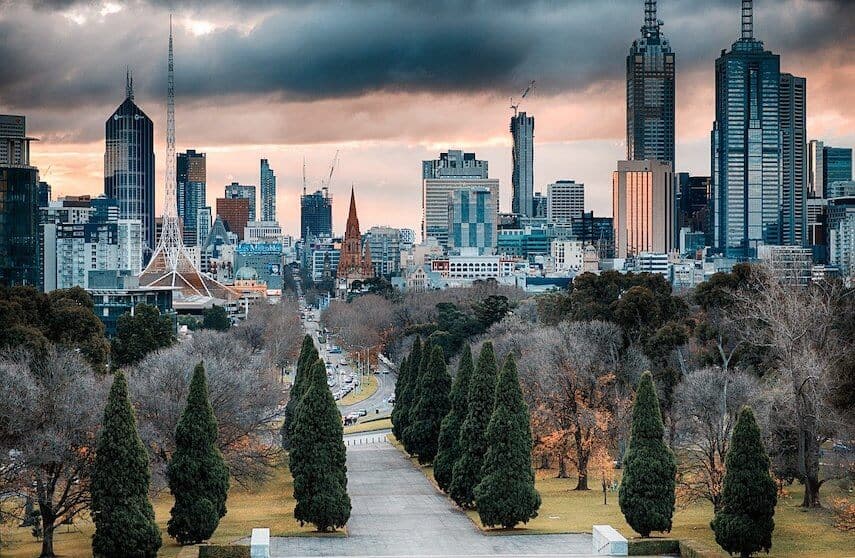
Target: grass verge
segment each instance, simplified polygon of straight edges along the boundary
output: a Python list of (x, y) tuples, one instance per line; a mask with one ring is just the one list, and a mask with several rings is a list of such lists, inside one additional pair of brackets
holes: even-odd
[(392, 426), (390, 417), (374, 419), (353, 425), (346, 426), (344, 429), (344, 434), (351, 434), (369, 432), (390, 429)]
[(358, 394), (355, 390), (338, 401), (339, 406), (349, 406), (357, 404), (365, 400), (375, 394), (378, 389), (378, 382), (376, 376), (372, 375), (369, 375), (362, 378), (362, 389)]

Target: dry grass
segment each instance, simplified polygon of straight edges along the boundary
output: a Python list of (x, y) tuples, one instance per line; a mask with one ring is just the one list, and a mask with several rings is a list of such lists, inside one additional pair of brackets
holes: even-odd
[(351, 434), (368, 432), (388, 429), (392, 428), (391, 419), (387, 418), (381, 418), (344, 427), (344, 434)]
[(357, 404), (365, 400), (375, 394), (378, 389), (378, 382), (376, 376), (372, 375), (363, 376), (361, 380), (361, 390), (357, 394), (356, 389), (341, 399), (338, 403), (341, 406), (348, 406)]

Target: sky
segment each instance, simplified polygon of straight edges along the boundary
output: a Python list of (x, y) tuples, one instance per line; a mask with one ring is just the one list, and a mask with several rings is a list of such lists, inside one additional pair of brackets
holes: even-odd
[[(303, 157), (311, 190), (326, 176), (336, 150), (341, 155), (331, 183), (336, 233), (344, 230), (349, 190), (355, 188), (362, 230), (376, 224), (418, 229), (421, 217), (421, 162), (451, 148), (468, 150), (489, 161), (491, 177), (501, 179), (501, 211), (510, 211), (511, 171), (510, 102), (534, 79), (537, 86), (519, 108), (535, 116), (535, 190), (542, 191), (556, 179), (573, 179), (586, 185), (586, 207), (599, 215), (611, 215), (611, 173), (625, 154), (625, 57), (643, 22), (643, 0), (194, 0), (188, 1), (0, 0), (0, 113), (25, 114), (29, 135), (40, 138), (30, 157), (57, 196), (103, 193), (104, 122), (124, 99), (126, 66), (133, 71), (136, 103), (155, 121), (158, 207), (162, 206), (165, 151), (166, 64), (169, 14), (174, 14), (177, 148), (207, 152), (207, 193), (210, 206), (231, 181), (259, 185), (259, 158), (268, 158), (278, 178), (277, 214), (286, 232), (298, 234)], [(808, 78), (808, 135), (836, 146), (855, 146), (855, 0), (755, 0), (755, 36), (781, 57), (781, 70)], [(740, 0), (659, 0), (659, 17), (677, 57), (676, 170), (709, 176), (709, 134), (714, 116), (714, 61), (740, 35)]]

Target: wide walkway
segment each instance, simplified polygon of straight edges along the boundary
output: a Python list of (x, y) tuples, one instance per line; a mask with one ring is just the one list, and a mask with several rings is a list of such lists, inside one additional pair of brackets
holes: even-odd
[(367, 435), (363, 437), (348, 437), (348, 489), (352, 502), (352, 514), (348, 526), (349, 536), (344, 538), (294, 537), (271, 540), (271, 554), (274, 558), (314, 556), (443, 557), (515, 556), (526, 557), (591, 556), (591, 535), (520, 535), (486, 536), (480, 533), (462, 512), (453, 507), (400, 452), (378, 435)]

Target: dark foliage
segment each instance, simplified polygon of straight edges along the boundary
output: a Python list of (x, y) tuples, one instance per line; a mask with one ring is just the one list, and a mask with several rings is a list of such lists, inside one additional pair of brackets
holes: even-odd
[(438, 450), (434, 463), (434, 477), (441, 490), (447, 492), (452, 479), (454, 464), (460, 456), (460, 430), (467, 413), (468, 394), (470, 379), (474, 371), (474, 367), (470, 346), (466, 345), (463, 350), (456, 375), (452, 387), (450, 396), (451, 408), (449, 412), (442, 421), (438, 441)]
[(441, 424), (451, 407), (450, 397), (451, 383), (451, 378), (447, 370), (442, 349), (435, 345), (431, 350), (430, 357), (420, 381), (419, 399), (413, 408), (405, 438), (410, 441), (412, 453), (418, 457), (419, 463), (423, 464), (432, 463), (438, 450), (438, 441)]

